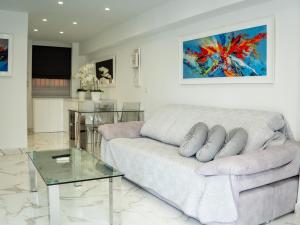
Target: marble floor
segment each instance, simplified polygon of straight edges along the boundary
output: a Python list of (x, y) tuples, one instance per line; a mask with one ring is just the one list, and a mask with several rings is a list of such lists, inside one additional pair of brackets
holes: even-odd
[[(38, 182), (39, 186), (38, 194), (29, 192), (29, 183), (27, 162), (27, 158), (24, 153), (24, 149), (16, 149), (14, 150), (0, 150), (0, 225), (48, 225), (48, 204), (46, 188), (40, 178)], [(61, 216), (63, 225), (108, 225), (108, 181), (90, 181), (88, 182), (83, 182), (81, 187), (76, 187), (72, 184), (61, 185), (60, 191)], [(200, 225), (200, 223), (193, 219), (186, 216), (181, 212), (141, 189), (128, 181), (123, 180), (122, 217), (123, 225)], [(68, 147), (68, 141), (67, 136), (63, 133), (51, 133), (47, 134), (35, 134), (29, 135), (28, 140), (29, 149), (41, 150), (50, 149), (56, 149)], [(270, 223), (270, 225), (300, 225), (300, 213), (285, 216)], [(39, 205), (35, 204), (36, 199), (39, 199)]]

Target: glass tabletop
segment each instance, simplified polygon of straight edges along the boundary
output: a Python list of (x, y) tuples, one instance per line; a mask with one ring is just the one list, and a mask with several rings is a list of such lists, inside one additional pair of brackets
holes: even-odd
[(145, 111), (143, 110), (116, 110), (118, 109), (109, 110), (103, 109), (105, 110), (82, 110), (72, 109), (67, 110), (71, 112), (82, 113), (121, 113), (125, 112), (132, 113), (142, 113)]
[(64, 150), (38, 151), (27, 152), (27, 153), (33, 164), (45, 182), (47, 186), (53, 185), (78, 182), (92, 180), (103, 179), (121, 176), (125, 175), (113, 168), (102, 161), (97, 159), (91, 154), (83, 150), (77, 149), (66, 149)]

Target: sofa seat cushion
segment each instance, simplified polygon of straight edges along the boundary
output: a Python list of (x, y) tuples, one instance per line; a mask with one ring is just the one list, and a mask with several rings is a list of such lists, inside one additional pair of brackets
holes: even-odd
[[(189, 202), (194, 202), (193, 197), (197, 196), (203, 189), (204, 182), (200, 182), (205, 178), (196, 174), (195, 171), (201, 163), (195, 157), (187, 158), (178, 154), (178, 147), (166, 144), (147, 138), (128, 139), (124, 138), (120, 138), (118, 139), (114, 139), (109, 142), (109, 151), (102, 158), (111, 165), (116, 167), (125, 174), (126, 178), (144, 187), (151, 187), (151, 191), (157, 192), (166, 199), (175, 199), (178, 201), (173, 203), (178, 207), (181, 205), (189, 205)], [(192, 215), (196, 215), (196, 212), (188, 212)], [(181, 196), (177, 194), (181, 192)]]
[(134, 139), (122, 138), (117, 138), (107, 142), (103, 138), (101, 149), (101, 159), (105, 162), (123, 172), (126, 178), (134, 182), (177, 208), (181, 209), (185, 214), (198, 219), (204, 224), (213, 221), (226, 221), (231, 222), (237, 220), (237, 209), (231, 187), (230, 176), (218, 176), (206, 177), (196, 174), (196, 170), (202, 163), (198, 161), (195, 157), (188, 158), (180, 156), (178, 152), (178, 147), (170, 145), (147, 138), (138, 138)]
[(217, 108), (186, 105), (169, 105), (162, 108), (155, 113), (146, 121), (141, 130), (141, 135), (167, 143), (178, 146), (181, 144), (185, 136), (194, 124), (198, 122), (202, 122), (207, 124), (209, 128), (217, 124), (223, 125), (227, 132), (237, 127), (242, 127), (248, 132), (248, 141), (243, 152), (247, 152), (256, 150), (260, 148), (269, 140), (274, 136), (275, 131), (286, 131), (286, 123), (281, 113), (250, 110)]

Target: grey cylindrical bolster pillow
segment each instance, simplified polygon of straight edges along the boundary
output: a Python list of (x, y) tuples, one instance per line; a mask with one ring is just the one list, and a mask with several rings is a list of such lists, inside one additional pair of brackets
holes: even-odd
[(215, 156), (222, 147), (225, 141), (226, 135), (226, 131), (224, 127), (220, 125), (215, 125), (210, 129), (208, 133), (208, 137), (205, 144), (202, 148), (199, 149), (196, 155), (196, 157), (199, 161), (203, 162), (207, 162), (214, 159)]
[(179, 154), (183, 156), (188, 157), (194, 156), (197, 152), (203, 145), (205, 142), (207, 138), (208, 133), (208, 129), (207, 125), (201, 122), (199, 122), (193, 126), (185, 137), (182, 143), (179, 148)]
[(245, 147), (247, 143), (248, 138), (248, 134), (246, 130), (242, 128), (235, 128), (230, 131), (226, 138), (224, 146), (222, 147), (220, 151), (216, 154), (215, 159), (236, 155), (242, 152)]

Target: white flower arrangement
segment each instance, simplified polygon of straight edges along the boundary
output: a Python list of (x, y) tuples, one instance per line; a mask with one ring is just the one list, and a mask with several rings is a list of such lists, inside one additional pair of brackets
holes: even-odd
[(86, 91), (102, 91), (99, 89), (100, 81), (97, 77), (96, 74), (95, 64), (91, 63), (87, 64), (86, 64), (79, 68), (77, 75), (76, 73), (76, 78), (80, 80), (80, 89), (82, 89)]

